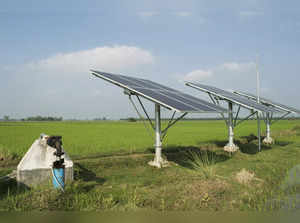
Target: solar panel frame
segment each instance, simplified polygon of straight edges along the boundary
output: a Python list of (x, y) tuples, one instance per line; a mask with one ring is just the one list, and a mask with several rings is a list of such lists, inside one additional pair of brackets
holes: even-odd
[(257, 103), (248, 99), (246, 100), (242, 97), (230, 92), (214, 87), (194, 82), (186, 82), (186, 85), (211, 94), (218, 97), (232, 102), (248, 109), (263, 112), (268, 112), (277, 113), (281, 111), (279, 111)]
[[(263, 104), (270, 105), (278, 109), (280, 109), (284, 111), (289, 112), (300, 114), (300, 110), (297, 109), (292, 107), (281, 104), (265, 98), (264, 97), (260, 97), (260, 100)], [(234, 91), (235, 94), (247, 97), (252, 99), (253, 100), (257, 100), (257, 96), (254, 95), (250, 93), (246, 92), (238, 91)]]
[[(167, 109), (174, 110), (178, 112), (199, 113), (226, 113), (227, 110), (219, 106), (210, 103), (200, 99), (193, 97), (171, 88), (161, 85), (149, 80), (136, 78), (127, 76), (114, 74), (93, 70), (91, 70), (92, 74), (97, 77), (101, 78), (111, 83), (128, 90), (149, 100), (159, 104)], [(178, 98), (171, 98), (169, 94), (176, 94), (177, 96), (181, 95), (181, 97), (190, 97), (190, 99), (185, 99), (186, 101), (181, 100)], [(193, 104), (190, 102), (193, 101)], [(189, 101), (189, 103), (186, 102)]]
[[(169, 106), (173, 108), (175, 108), (177, 107), (176, 103), (180, 102), (179, 101), (175, 99), (170, 98), (164, 94), (160, 94), (162, 93), (158, 91), (160, 90), (154, 91), (153, 90), (146, 88), (134, 88), (134, 90), (135, 90), (140, 94), (146, 95), (152, 98), (155, 98), (159, 100), (161, 104), (162, 103), (166, 104)], [(185, 109), (182, 109), (180, 110), (184, 112), (189, 111), (197, 111), (197, 108), (193, 106), (189, 105), (185, 103), (182, 103), (180, 106)], [(178, 108), (177, 110), (179, 111)]]
[(203, 100), (201, 100), (201, 104), (199, 104), (199, 99), (193, 96), (180, 92), (167, 91), (169, 95), (173, 96), (173, 98), (175, 98), (179, 100), (185, 100), (187, 103), (187, 101), (191, 104), (202, 106), (209, 107), (207, 108), (219, 109), (220, 106), (213, 104)]

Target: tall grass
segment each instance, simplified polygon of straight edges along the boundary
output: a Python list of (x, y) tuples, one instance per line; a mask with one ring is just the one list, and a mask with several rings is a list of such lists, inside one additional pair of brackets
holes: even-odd
[(214, 165), (216, 164), (217, 160), (216, 154), (207, 150), (202, 150), (204, 151), (195, 152), (191, 151), (187, 152), (188, 162), (187, 160), (188, 163), (192, 168), (193, 169), (200, 172), (204, 177), (206, 179), (210, 179), (214, 177), (215, 175), (215, 169)]

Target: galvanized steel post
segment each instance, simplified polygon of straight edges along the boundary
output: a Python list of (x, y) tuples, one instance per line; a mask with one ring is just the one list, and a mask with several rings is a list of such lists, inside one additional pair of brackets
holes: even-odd
[(148, 164), (155, 167), (159, 168), (167, 166), (168, 164), (167, 160), (164, 160), (162, 157), (162, 150), (161, 131), (161, 114), (160, 105), (156, 103), (155, 106), (155, 155), (154, 160), (149, 162)]
[(266, 116), (266, 136), (263, 141), (263, 143), (269, 145), (274, 143), (274, 141), (271, 136), (271, 130), (270, 125), (271, 127), (271, 122), (270, 113), (267, 113)]
[(162, 147), (161, 138), (161, 119), (160, 106), (159, 104), (155, 104), (155, 141), (155, 161), (158, 162), (162, 159), (161, 154), (161, 149), (162, 151), (161, 145)]
[(228, 123), (227, 121), (228, 129), (228, 136), (229, 140), (228, 144), (224, 147), (224, 150), (231, 153), (234, 152), (236, 152), (239, 148), (234, 143), (234, 131), (233, 114), (233, 103), (229, 101), (228, 104)]
[(267, 138), (271, 138), (270, 122), (270, 120), (269, 113), (267, 113), (266, 116), (266, 136)]
[(229, 141), (228, 146), (233, 147), (234, 145), (234, 138), (233, 123), (233, 106), (232, 102), (230, 102), (228, 103), (229, 107), (229, 111), (228, 116), (229, 114), (228, 130)]

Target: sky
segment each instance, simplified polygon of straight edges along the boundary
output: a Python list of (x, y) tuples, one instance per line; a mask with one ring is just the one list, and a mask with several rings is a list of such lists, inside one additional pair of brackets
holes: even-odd
[[(127, 98), (119, 88), (90, 75), (89, 69), (92, 69), (149, 79), (204, 99), (208, 99), (205, 94), (184, 85), (184, 81), (195, 81), (229, 90), (242, 90), (256, 93), (256, 65), (258, 57), (258, 66), (261, 76), (261, 94), (266, 97), (285, 104), (300, 108), (299, 91), (300, 71), (300, 2), (291, 0), (287, 1), (271, 0), (228, 0), (224, 1), (210, 0), (143, 0), (114, 0), (104, 1), (98, 0), (46, 1), (30, 0), (24, 1), (2, 0), (0, 11), (0, 118), (7, 114), (13, 118), (22, 118), (35, 115), (50, 116), (62, 116), (66, 119), (90, 119), (102, 117), (117, 119), (136, 115)], [(147, 107), (153, 115), (154, 106), (148, 103)]]

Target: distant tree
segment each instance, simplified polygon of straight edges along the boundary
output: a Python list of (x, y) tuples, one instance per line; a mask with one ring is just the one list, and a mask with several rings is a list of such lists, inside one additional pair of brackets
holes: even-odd
[(63, 117), (50, 117), (52, 116), (46, 117), (39, 116), (35, 116), (33, 117), (29, 117), (24, 120), (27, 121), (62, 121), (63, 119)]
[(105, 117), (101, 117), (103, 118), (95, 118), (92, 120), (97, 121), (104, 121), (108, 119)]
[(130, 122), (136, 122), (137, 120), (135, 118), (131, 117), (130, 116), (127, 120)]
[(6, 115), (2, 118), (6, 121), (9, 121), (10, 119), (11, 118), (7, 115)]

